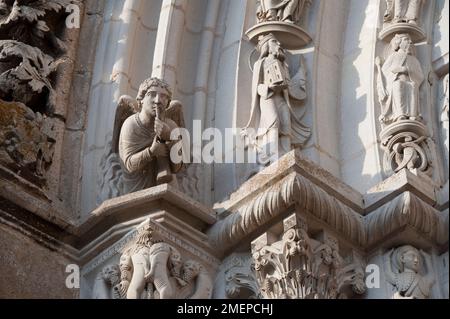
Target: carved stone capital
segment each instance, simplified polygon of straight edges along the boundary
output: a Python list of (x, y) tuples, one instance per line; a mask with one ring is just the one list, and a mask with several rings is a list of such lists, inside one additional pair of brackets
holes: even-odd
[(346, 263), (340, 253), (338, 240), (325, 231), (314, 239), (308, 233), (306, 221), (297, 214), (293, 214), (284, 220), (284, 231), (279, 241), (273, 234), (266, 232), (252, 243), (252, 250), (258, 282), (261, 288), (261, 292), (265, 298), (276, 299), (325, 299), (346, 298), (344, 287), (354, 284), (356, 293), (364, 293), (364, 289), (360, 289), (364, 284), (364, 273), (361, 265)]
[(211, 267), (211, 259), (204, 259), (205, 253), (190, 243), (183, 243), (180, 239), (174, 240), (161, 225), (149, 218), (136, 229), (108, 250), (104, 252), (88, 265), (84, 267), (84, 275), (86, 276), (112, 257), (119, 261), (103, 267), (96, 277), (96, 284), (92, 293), (92, 297), (106, 299), (112, 298), (121, 299), (205, 299), (212, 297), (212, 281), (211, 272), (215, 266)]

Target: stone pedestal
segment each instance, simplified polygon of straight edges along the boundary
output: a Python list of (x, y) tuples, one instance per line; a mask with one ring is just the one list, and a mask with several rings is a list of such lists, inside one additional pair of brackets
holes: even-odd
[(430, 172), (431, 168), (429, 158), (432, 154), (428, 143), (433, 143), (429, 139), (426, 126), (421, 122), (417, 120), (400, 120), (385, 127), (380, 133), (381, 143), (385, 151), (384, 158), (384, 167), (386, 175), (390, 175), (394, 172), (397, 172), (405, 168), (411, 170), (417, 169), (422, 172)]
[(416, 25), (408, 23), (397, 23), (384, 27), (379, 34), (379, 39), (389, 43), (396, 34), (404, 33), (408, 33), (415, 44), (421, 41), (425, 40), (426, 36), (422, 28)]
[(259, 23), (248, 30), (246, 34), (250, 40), (256, 44), (258, 43), (258, 38), (267, 34), (272, 33), (277, 39), (281, 43), (282, 47), (288, 50), (298, 50), (302, 48), (311, 43), (312, 39), (308, 33), (302, 28), (296, 25), (295, 24), (277, 21), (273, 21), (269, 22), (265, 22)]

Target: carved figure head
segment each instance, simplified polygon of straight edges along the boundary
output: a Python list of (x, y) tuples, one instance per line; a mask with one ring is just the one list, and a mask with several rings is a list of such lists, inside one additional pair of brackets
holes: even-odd
[(186, 280), (184, 281), (189, 282), (199, 275), (201, 269), (201, 265), (197, 262), (193, 260), (188, 260), (184, 263), (183, 268), (183, 280)]
[(274, 55), (278, 60), (284, 61), (285, 58), (285, 54), (283, 49), (281, 46), (281, 44), (272, 33), (270, 33), (260, 38), (258, 42), (257, 48), (260, 53), (260, 59), (264, 57), (266, 57), (270, 54)]
[(120, 270), (119, 266), (114, 264), (115, 265), (109, 265), (103, 268), (102, 272), (101, 273), (103, 280), (104, 280), (113, 286), (119, 283), (120, 279)]
[[(149, 248), (154, 244), (152, 236), (153, 232), (150, 225), (145, 225), (144, 227), (139, 229), (138, 233), (136, 238), (130, 247), (124, 251), (123, 257), (124, 259), (123, 263), (125, 263), (126, 259), (131, 255), (138, 252), (143, 248)], [(122, 264), (122, 259), (121, 262)]]
[(172, 94), (168, 84), (163, 80), (156, 78), (149, 78), (144, 81), (141, 85), (136, 99), (138, 101), (141, 111), (147, 113), (149, 116), (154, 117), (156, 116), (158, 110), (163, 113), (169, 105), (172, 97)]
[(412, 54), (413, 43), (409, 35), (410, 34), (396, 34), (392, 40), (391, 41), (391, 46), (392, 50), (396, 51), (400, 50), (409, 54)]
[(404, 246), (400, 247), (395, 251), (395, 258), (394, 260), (397, 264), (398, 269), (400, 272), (411, 271), (418, 273), (420, 269), (421, 256), (418, 250), (414, 247), (409, 245)]

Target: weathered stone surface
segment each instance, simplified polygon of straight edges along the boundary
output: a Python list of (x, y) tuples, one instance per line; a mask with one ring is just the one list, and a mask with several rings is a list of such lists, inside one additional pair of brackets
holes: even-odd
[[(0, 0), (0, 251), (0, 297), (128, 299), (195, 298), (359, 298), (448, 298), (449, 181), (448, 158), (448, 1), (396, 0), (377, 1), (239, 0), (70, 1)], [(153, 144), (154, 134), (160, 147), (168, 139), (160, 106), (169, 106), (165, 85), (150, 85), (149, 76), (168, 82), (176, 111), (184, 107), (174, 122), (188, 130), (196, 162), (180, 174), (160, 176), (161, 170), (143, 166), (164, 157)], [(81, 289), (67, 290), (65, 268), (70, 262), (81, 267)], [(237, 163), (238, 150), (249, 156), (252, 147), (259, 151), (259, 163)], [(124, 190), (134, 170), (147, 182)], [(135, 112), (146, 126), (120, 127)], [(267, 141), (279, 142), (274, 156), (260, 147)], [(141, 143), (130, 153), (137, 160), (129, 162), (123, 149), (136, 142)], [(76, 18), (79, 10), (80, 27), (70, 28), (65, 17)], [(252, 136), (251, 127), (263, 130), (245, 145), (241, 135)], [(373, 278), (379, 289), (370, 288), (365, 279), (378, 272)], [(215, 163), (204, 161), (213, 146)], [(131, 138), (147, 129), (154, 133)], [(180, 187), (168, 186), (169, 179)], [(240, 134), (245, 126), (249, 134)]]
[(38, 185), (44, 187), (47, 177), (47, 173), (53, 159), (54, 145), (56, 141), (55, 120), (39, 113), (34, 112), (23, 104), (18, 102), (5, 102), (0, 99), (0, 163), (10, 168), (13, 172)]
[(66, 286), (66, 279), (69, 273), (66, 273), (66, 267), (74, 262), (62, 255), (60, 251), (53, 250), (44, 246), (38, 241), (28, 235), (11, 228), (1, 220), (0, 229), (0, 241), (2, 244), (2, 248), (0, 252), (0, 295), (2, 298), (23, 299), (45, 299), (50, 298), (54, 299), (75, 298), (79, 296), (79, 289), (68, 289)]

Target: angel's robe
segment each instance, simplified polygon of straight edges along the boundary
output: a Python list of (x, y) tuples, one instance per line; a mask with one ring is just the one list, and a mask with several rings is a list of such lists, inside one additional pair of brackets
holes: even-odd
[[(155, 186), (156, 186), (157, 164), (156, 158), (152, 156), (150, 149), (156, 134), (153, 129), (143, 125), (139, 119), (139, 114), (136, 114), (126, 119), (121, 129), (119, 144), (119, 154), (123, 171), (124, 194), (138, 191)], [(166, 123), (172, 128), (177, 127), (176, 123), (169, 119), (166, 119)]]

